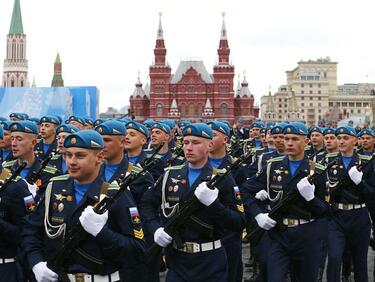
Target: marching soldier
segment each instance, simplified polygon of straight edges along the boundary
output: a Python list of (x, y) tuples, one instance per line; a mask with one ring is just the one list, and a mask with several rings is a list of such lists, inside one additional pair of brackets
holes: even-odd
[(11, 148), (11, 134), (9, 126), (12, 122), (10, 121), (2, 121), (0, 123), (3, 129), (4, 135), (2, 140), (0, 140), (0, 161), (1, 163), (13, 160), (14, 159)]
[[(209, 152), (209, 161), (212, 167), (218, 169), (224, 169), (231, 165), (234, 161), (231, 156), (226, 153), (226, 145), (230, 139), (230, 129), (228, 125), (222, 122), (218, 121), (213, 121), (208, 123), (213, 132), (212, 146)], [(222, 240), (222, 242), (227, 254), (228, 266), (228, 282), (233, 282), (242, 281), (243, 272), (242, 255), (242, 232), (228, 232)]]
[[(92, 130), (82, 130), (67, 137), (64, 142), (69, 175), (64, 175), (53, 178), (48, 185), (45, 198), (34, 213), (27, 217), (23, 232), (23, 247), (29, 264), (38, 282), (45, 281), (56, 281), (67, 276), (71, 281), (125, 281), (137, 279), (142, 280), (142, 272), (138, 271), (131, 272), (127, 269), (138, 269), (137, 265), (142, 264), (144, 250), (143, 233), (137, 208), (130, 191), (125, 189), (108, 211), (102, 214), (97, 214), (94, 210), (92, 204), (98, 202), (105, 193), (110, 198), (120, 189), (116, 182), (107, 185), (103, 182), (100, 170), (103, 158), (103, 140), (99, 133)], [(72, 250), (68, 259), (64, 261), (62, 268), (54, 269), (55, 265), (48, 258), (61, 248), (64, 236), (79, 223), (88, 235), (79, 245), (76, 250)], [(130, 276), (121, 277), (119, 271), (125, 269), (122, 273)], [(63, 273), (60, 269), (66, 269)]]
[(67, 165), (65, 159), (65, 154), (66, 150), (64, 146), (64, 142), (65, 138), (71, 134), (78, 132), (79, 130), (78, 128), (72, 125), (68, 124), (64, 124), (59, 126), (56, 128), (57, 150), (57, 154), (53, 155), (49, 163), (49, 166), (57, 169), (55, 176), (65, 174), (67, 173)]
[(12, 121), (26, 121), (28, 119), (28, 115), (25, 113), (14, 112), (9, 115), (9, 119)]
[[(22, 221), (25, 215), (31, 212), (35, 209), (35, 201), (28, 188), (27, 184), (19, 176), (10, 182), (7, 187), (2, 186), (4, 182), (13, 173), (8, 170), (4, 169), (0, 165), (0, 178), (1, 182), (0, 197), (1, 198), (0, 205), (0, 281), (4, 282), (23, 281), (22, 272), (20, 270), (21, 258), (21, 254), (18, 253), (21, 240), (21, 229)], [(3, 131), (0, 127), (0, 139), (3, 139)]]
[(84, 130), (85, 128), (85, 119), (82, 117), (73, 115), (68, 118), (69, 119), (64, 123), (69, 124), (76, 126), (79, 130)]
[[(325, 186), (324, 177), (320, 177), (312, 184), (308, 181), (307, 176), (312, 173), (321, 173), (324, 166), (310, 162), (304, 152), (304, 148), (307, 142), (307, 129), (302, 123), (293, 123), (285, 126), (283, 130), (284, 135), (286, 156), (282, 156), (269, 160), (266, 168), (261, 171), (257, 177), (246, 182), (243, 187), (245, 201), (248, 213), (255, 218), (258, 225), (263, 229), (267, 230), (272, 242), (269, 247), (267, 261), (267, 281), (285, 281), (288, 271), (292, 270), (292, 277), (297, 281), (309, 281), (313, 282), (317, 280), (322, 247), (322, 237), (319, 231), (322, 226), (321, 219), (328, 211), (328, 205), (321, 200), (324, 194)], [(267, 191), (264, 191), (271, 204), (271, 209), (290, 193), (298, 193), (300, 199), (295, 204), (296, 208), (291, 208), (284, 213), (277, 228), (276, 221), (269, 217), (268, 212), (264, 212), (263, 206), (258, 203), (258, 193), (266, 187)], [(283, 230), (279, 230), (280, 225), (284, 226)]]
[(316, 126), (314, 126), (309, 130), (308, 139), (309, 137), (311, 143), (311, 147), (307, 147), (307, 153), (306, 151), (307, 156), (313, 160), (315, 162), (319, 162), (323, 159), (324, 159), (325, 152), (324, 147), (324, 140), (323, 133), (321, 128)]
[[(208, 160), (208, 154), (211, 147), (213, 134), (211, 129), (205, 123), (195, 123), (183, 128), (184, 142), (184, 151), (187, 162), (183, 165), (168, 168), (166, 172), (152, 188), (145, 193), (141, 203), (141, 210), (145, 219), (145, 226), (154, 236), (155, 243), (165, 248), (168, 271), (166, 281), (204, 281), (227, 282), (227, 261), (226, 254), (221, 241), (223, 235), (230, 230), (236, 232), (240, 232), (244, 226), (243, 207), (238, 198), (239, 192), (231, 178), (224, 179), (217, 188), (211, 190), (206, 186), (206, 181), (210, 180), (214, 171)], [(197, 197), (201, 205), (199, 210), (193, 213), (189, 220), (178, 230), (177, 241), (164, 231), (163, 226), (170, 216), (177, 211), (178, 206), (191, 197)], [(182, 241), (182, 245), (176, 243)], [(161, 213), (158, 211), (162, 207)]]
[(374, 152), (375, 140), (375, 133), (372, 129), (366, 128), (364, 129), (358, 133), (358, 138), (361, 138), (361, 147), (358, 151), (357, 153), (363, 155), (371, 156)]
[(56, 152), (57, 143), (56, 136), (56, 128), (60, 125), (60, 121), (57, 117), (49, 115), (50, 116), (44, 116), (40, 119), (39, 134), (41, 138), (34, 148), (35, 153), (38, 158), (42, 160), (48, 157), (51, 153)]
[(331, 217), (328, 223), (328, 259), (327, 280), (330, 282), (336, 282), (340, 281), (340, 272), (344, 250), (349, 246), (353, 260), (354, 273), (355, 281), (368, 281), (367, 266), (367, 255), (370, 238), (371, 222), (366, 205), (366, 201), (374, 198), (374, 169), (372, 164), (363, 171), (358, 171), (357, 166), (359, 163), (368, 161), (369, 157), (358, 155), (355, 151), (355, 147), (357, 140), (356, 132), (352, 127), (346, 126), (337, 128), (336, 133), (340, 152), (336, 157), (328, 158), (328, 162), (335, 160), (338, 162), (327, 172), (330, 188), (334, 188), (347, 173), (352, 181), (338, 193), (334, 195), (330, 195), (330, 202), (333, 209), (331, 213)]
[(147, 128), (142, 124), (132, 121), (127, 124), (125, 139), (125, 144), (124, 148), (129, 162), (134, 165), (141, 163), (146, 158), (146, 154), (143, 150), (143, 145), (147, 144), (148, 132)]

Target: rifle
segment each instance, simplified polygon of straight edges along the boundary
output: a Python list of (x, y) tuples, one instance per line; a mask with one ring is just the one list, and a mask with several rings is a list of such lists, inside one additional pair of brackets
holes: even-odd
[[(5, 181), (2, 179), (0, 180), (4, 181), (1, 185), (0, 187), (0, 191), (4, 191), (9, 184), (20, 175), (21, 171), (25, 168), (27, 164), (26, 162), (22, 162), (22, 163), (15, 171), (11, 173), (10, 177), (8, 177), (9, 173), (10, 173), (9, 170), (5, 169), (2, 171), (6, 173), (5, 178), (6, 176)], [(2, 175), (4, 173), (1, 173), (1, 177)]]
[[(280, 219), (284, 213), (290, 209), (293, 204), (299, 200), (301, 196), (299, 195), (297, 186), (293, 188), (290, 192), (269, 211), (268, 216), (277, 222), (280, 222)], [(266, 230), (258, 226), (254, 230), (248, 233), (245, 238), (250, 240), (255, 245), (259, 242), (263, 235)], [(311, 184), (320, 176), (324, 174), (330, 168), (337, 163), (337, 160), (333, 160), (335, 161), (330, 162), (322, 172), (318, 173), (314, 173), (313, 170), (310, 170), (310, 174), (307, 176), (308, 180)], [(315, 164), (311, 160), (309, 162)]]
[[(341, 193), (342, 194), (350, 199), (357, 200), (358, 200), (358, 197), (354, 195), (344, 188), (346, 187), (350, 184), (351, 180), (349, 175), (347, 171), (346, 173), (343, 177), (336, 185), (332, 187), (329, 192), (329, 196), (333, 196)], [(357, 164), (357, 169), (362, 172), (375, 158), (375, 154), (373, 154), (370, 159), (366, 162), (361, 162), (358, 166)]]
[[(71, 229), (63, 242), (62, 246), (47, 262), (48, 267), (54, 271), (59, 274), (59, 278), (63, 281), (69, 281), (66, 275), (64, 274), (66, 263), (70, 258), (73, 253), (78, 247), (81, 242), (87, 239), (89, 234), (84, 230), (79, 221), (78, 221), (75, 226)], [(102, 214), (109, 210), (110, 208), (122, 194), (126, 190), (128, 186), (132, 184), (138, 177), (142, 176), (151, 168), (157, 163), (158, 159), (152, 158), (147, 158), (143, 163), (142, 171), (136, 172), (133, 171), (129, 174), (116, 179), (120, 187), (118, 191), (111, 197), (106, 195), (98, 202), (93, 206), (93, 210), (98, 214)], [(153, 156), (161, 149), (162, 144), (153, 155)], [(85, 203), (86, 206), (91, 203)]]
[[(172, 237), (176, 236), (176, 235), (180, 227), (189, 219), (191, 215), (202, 207), (202, 205), (198, 199), (194, 195), (185, 201), (167, 221), (164, 226), (164, 231)], [(256, 152), (249, 152), (249, 153), (236, 160), (235, 162), (225, 169), (223, 174), (217, 174), (209, 181), (207, 183), (208, 188), (213, 189), (223, 180), (229, 175), (235, 171), (243, 164), (251, 160), (255, 153)], [(147, 250), (146, 257), (146, 265), (152, 265), (156, 261), (160, 254), (163, 248), (154, 242), (151, 247)], [(175, 239), (178, 246), (182, 246), (182, 242), (176, 238)]]
[(45, 159), (43, 159), (38, 170), (36, 171), (34, 170), (26, 179), (28, 183), (33, 184), (38, 180), (43, 171), (46, 167), (52, 158), (55, 154), (55, 152), (51, 152)]

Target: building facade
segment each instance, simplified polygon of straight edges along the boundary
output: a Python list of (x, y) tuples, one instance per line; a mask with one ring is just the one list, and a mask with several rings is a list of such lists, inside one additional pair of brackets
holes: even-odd
[(161, 18), (159, 24), (154, 52), (154, 63), (150, 66), (149, 73), (150, 83), (144, 87), (138, 78), (135, 89), (130, 98), (131, 114), (135, 116), (135, 120), (140, 121), (150, 118), (157, 120), (171, 118), (176, 120), (183, 119), (194, 121), (205, 121), (215, 119), (224, 119), (232, 123), (239, 121), (247, 123), (258, 117), (259, 109), (254, 106), (254, 97), (249, 90), (248, 83), (245, 77), (240, 88), (234, 91), (234, 83), (235, 68), (230, 62), (230, 52), (224, 18), (221, 31), (218, 53), (218, 62), (213, 68), (213, 73), (209, 74), (202, 60), (185, 60), (181, 61), (174, 74), (166, 59), (167, 50), (165, 46)]
[(321, 123), (330, 123), (345, 119), (355, 118), (356, 116), (367, 117), (367, 121), (373, 121), (374, 98), (372, 89), (375, 89), (375, 84), (345, 84), (337, 87), (337, 62), (332, 62), (328, 57), (315, 60), (303, 61), (298, 62), (298, 66), (294, 69), (290, 71), (286, 71), (287, 77), (287, 85), (280, 86), (277, 92), (272, 95), (271, 93), (261, 97), (261, 118), (266, 121), (270, 120), (283, 121), (304, 120), (308, 126)]

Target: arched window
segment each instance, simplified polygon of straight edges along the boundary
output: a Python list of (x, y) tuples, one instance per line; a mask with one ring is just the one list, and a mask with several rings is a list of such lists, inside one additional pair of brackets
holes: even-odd
[(197, 115), (200, 116), (202, 115), (203, 111), (203, 104), (202, 103), (198, 103), (197, 111)]
[(160, 103), (156, 105), (156, 115), (158, 116), (162, 116), (163, 114), (163, 105)]
[(139, 105), (137, 105), (135, 111), (135, 115), (137, 116), (141, 116), (141, 106)]
[(193, 117), (195, 114), (194, 104), (192, 103), (189, 104), (189, 110), (188, 108), (189, 113), (189, 117)]
[(11, 87), (14, 87), (15, 86), (15, 82), (13, 78), (12, 77), (11, 83)]
[(220, 111), (221, 109), (221, 115), (227, 115), (228, 113), (228, 105), (226, 103), (222, 103), (224, 104), (221, 104)]

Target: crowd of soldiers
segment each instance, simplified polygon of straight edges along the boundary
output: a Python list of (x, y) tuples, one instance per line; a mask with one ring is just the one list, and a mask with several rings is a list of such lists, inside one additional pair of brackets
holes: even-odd
[[(375, 132), (369, 128), (355, 129), (349, 126), (335, 128), (309, 127), (301, 122), (264, 124), (256, 120), (248, 126), (239, 128), (218, 120), (205, 123), (182, 120), (177, 123), (170, 119), (156, 121), (149, 119), (142, 124), (128, 118), (91, 120), (81, 116), (70, 116), (65, 122), (53, 114), (31, 120), (25, 113), (11, 113), (9, 119), (2, 118), (0, 131), (0, 281), (75, 281), (79, 282), (120, 281), (160, 282), (160, 272), (166, 271), (166, 282), (185, 282), (296, 281), (311, 282), (322, 281), (324, 272), (329, 282), (349, 281), (353, 272), (355, 281), (368, 281), (368, 248), (373, 242), (372, 233), (375, 216), (375, 193), (374, 158)], [(242, 261), (242, 249), (249, 244), (251, 256), (248, 262)], [(252, 277), (244, 278), (244, 265), (252, 268)]]

